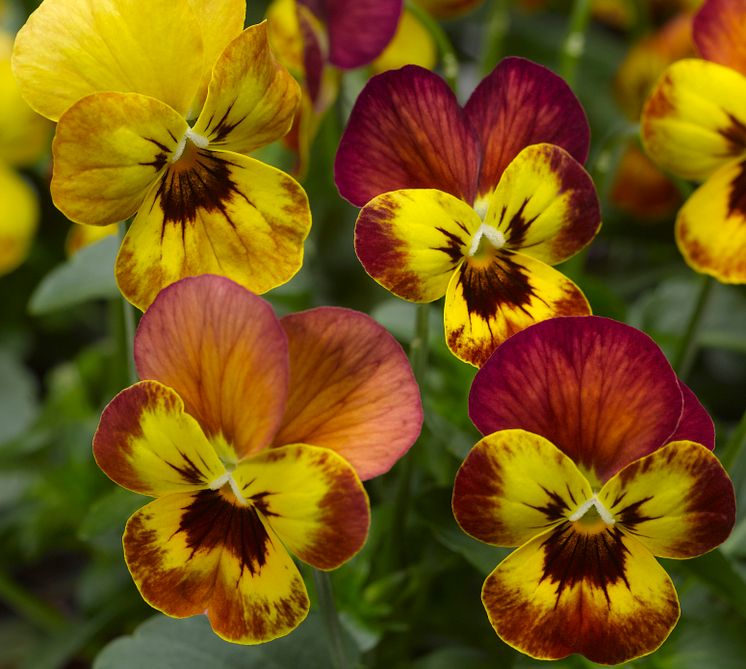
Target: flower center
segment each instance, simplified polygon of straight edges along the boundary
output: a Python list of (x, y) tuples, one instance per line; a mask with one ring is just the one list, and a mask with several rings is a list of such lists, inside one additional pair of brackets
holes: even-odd
[(472, 237), (471, 244), (468, 253), (468, 257), (473, 257), (477, 254), (481, 255), (487, 250), (484, 246), (488, 243), (495, 249), (501, 249), (504, 245), (506, 240), (504, 234), (492, 226), (482, 223)]
[(241, 490), (232, 475), (230, 471), (226, 471), (224, 474), (209, 483), (209, 488), (212, 490), (219, 490), (228, 484), (238, 504), (244, 506), (248, 506), (249, 502), (245, 498)]
[(595, 493), (593, 496), (581, 504), (574, 513), (569, 516), (570, 522), (576, 522), (580, 521), (584, 524), (595, 525), (599, 518), (607, 525), (614, 525), (616, 521), (614, 517), (598, 498)]
[(171, 163), (177, 163), (183, 159), (191, 163), (194, 155), (196, 155), (196, 150), (206, 148), (209, 144), (209, 139), (195, 132), (189, 127), (180, 140), (171, 157)]

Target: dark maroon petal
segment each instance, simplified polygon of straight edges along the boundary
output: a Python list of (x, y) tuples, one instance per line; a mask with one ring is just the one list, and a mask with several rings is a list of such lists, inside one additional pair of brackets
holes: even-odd
[(684, 403), (682, 415), (678, 426), (674, 434), (669, 437), (667, 441), (689, 440), (701, 444), (711, 450), (715, 447), (715, 431), (713, 421), (694, 393), (683, 382), (679, 381)]

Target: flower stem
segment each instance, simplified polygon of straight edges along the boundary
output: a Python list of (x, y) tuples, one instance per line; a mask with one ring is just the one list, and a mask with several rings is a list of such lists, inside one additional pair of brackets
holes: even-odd
[(329, 573), (314, 568), (313, 572), (314, 582), (324, 624), (328, 638), (330, 655), (334, 669), (347, 669), (350, 665), (346, 656), (341, 627), (334, 599), (331, 581)]
[(412, 13), (428, 31), (436, 44), (441, 60), (445, 80), (454, 92), (457, 90), (457, 86), (459, 66), (455, 51), (446, 33), (437, 21), (425, 10), (420, 7), (410, 0), (406, 1), (406, 9)]
[(698, 346), (696, 336), (712, 287), (713, 282), (708, 275), (702, 275), (700, 285), (695, 302), (683, 335), (673, 356), (672, 365), (678, 376), (683, 380), (688, 376), (695, 359)]
[(482, 74), (487, 75), (495, 66), (502, 55), (504, 50), (504, 40), (509, 28), (510, 20), (510, 4), (509, 0), (493, 0), (487, 23), (485, 42), (481, 64)]
[(590, 20), (591, 0), (574, 0), (570, 21), (569, 29), (561, 48), (560, 55), (559, 73), (571, 87), (573, 87), (578, 64), (585, 50), (586, 30)]
[[(129, 383), (134, 384), (139, 380), (135, 366), (134, 356), (135, 316), (134, 307), (122, 296), (122, 308), (124, 328), (123, 346), (122, 355), (126, 363)], [(119, 224), (119, 231), (120, 244), (124, 239), (128, 226), (126, 221)]]

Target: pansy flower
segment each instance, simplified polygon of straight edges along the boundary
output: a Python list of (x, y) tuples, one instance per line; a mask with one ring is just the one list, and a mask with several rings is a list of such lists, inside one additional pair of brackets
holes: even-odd
[(336, 156), (335, 177), (340, 193), (361, 210), (355, 228), (355, 251), (369, 275), (397, 296), (416, 302), (431, 302), (445, 295), (445, 329), (447, 344), (458, 358), (480, 366), (500, 342), (531, 323), (553, 316), (590, 313), (590, 306), (577, 286), (550, 266), (570, 257), (593, 239), (600, 225), (599, 204), (592, 181), (580, 163), (588, 153), (589, 129), (581, 106), (565, 82), (545, 68), (522, 58), (507, 58), (479, 84), (463, 109), (441, 77), (414, 65), (379, 75), (368, 82), (355, 104)]
[(678, 213), (676, 224), (676, 241), (687, 263), (696, 271), (710, 275), (725, 283), (746, 283), (746, 103), (746, 4), (732, 0), (708, 0), (694, 18), (693, 40), (704, 59), (687, 59), (676, 62), (666, 70), (647, 102), (642, 116), (642, 138), (649, 155), (666, 170), (686, 179), (704, 182), (688, 199)]
[(481, 597), (493, 628), (506, 643), (536, 658), (557, 659), (576, 652), (603, 664), (615, 664), (652, 652), (665, 640), (679, 618), (679, 603), (672, 581), (654, 557), (689, 558), (711, 550), (727, 538), (736, 518), (733, 485), (712, 451), (714, 441), (713, 423), (693, 393), (679, 381), (660, 349), (647, 335), (613, 320), (591, 316), (548, 320), (520, 332), (500, 346), (475, 377), (469, 400), (470, 416), (484, 437), (471, 451), (456, 476), (452, 509), (464, 532), (491, 545), (517, 547), (486, 579)]
[(173, 0), (134, 4), (120, 0), (103, 4), (78, 0), (44, 0), (19, 33), (14, 52), (14, 70), (28, 102), (41, 113), (59, 122), (53, 147), (54, 170), (51, 188), (55, 205), (74, 222), (103, 226), (135, 216), (116, 260), (116, 277), (125, 298), (144, 310), (161, 288), (182, 277), (216, 271), (260, 294), (289, 280), (302, 265), (303, 243), (311, 223), (306, 193), (291, 177), (245, 155), (287, 133), (300, 97), (297, 83), (270, 52), (265, 23), (242, 30), (246, 5), (240, 0)]
[(105, 409), (93, 441), (96, 462), (112, 480), (128, 489), (157, 498), (128, 519), (123, 541), (127, 565), (146, 602), (174, 618), (206, 613), (215, 632), (231, 642), (258, 643), (286, 634), (305, 618), (309, 605), (305, 585), (289, 553), (318, 569), (331, 570), (351, 558), (363, 545), (369, 525), (368, 501), (360, 480), (385, 472), (410, 447), (420, 430), (422, 415), (417, 387), (402, 348), (382, 327), (363, 314), (346, 309), (321, 308), (277, 319), (267, 303), (226, 278), (208, 275), (181, 280), (161, 292), (140, 322), (135, 341), (136, 365), (142, 381), (120, 392)]

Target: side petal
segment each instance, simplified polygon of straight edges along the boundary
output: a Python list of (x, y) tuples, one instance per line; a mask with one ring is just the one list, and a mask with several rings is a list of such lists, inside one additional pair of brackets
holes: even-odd
[(420, 432), (423, 417), (419, 390), (406, 355), (396, 340), (381, 326), (365, 314), (346, 309), (326, 307), (287, 316), (280, 321), (288, 337), (290, 360), (290, 390), (282, 425), (273, 442), (278, 445), (302, 442), (332, 449), (349, 461), (363, 480), (385, 473), (413, 444)]
[(164, 171), (188, 125), (174, 110), (156, 99), (133, 93), (98, 93), (84, 98), (68, 109), (60, 119), (53, 144), (54, 166), (51, 190), (55, 205), (69, 218), (75, 222), (96, 225), (105, 225), (127, 219), (137, 211), (150, 187)]
[(469, 453), (457, 473), (454, 485), (452, 506), (455, 518), (466, 533), (486, 543), (508, 547), (521, 545), (546, 529), (567, 520), (593, 493), (589, 484), (568, 457), (543, 437), (521, 430), (503, 430), (483, 438)]
[(25, 98), (36, 111), (56, 121), (71, 104), (90, 94), (104, 91), (135, 92), (156, 98), (183, 115), (187, 113), (197, 90), (201, 73), (203, 49), (200, 27), (189, 3), (169, 0), (153, 0), (145, 6), (139, 3), (92, 0), (45, 0), (29, 18), (17, 35), (13, 53), (13, 69)]
[(286, 337), (269, 304), (226, 278), (215, 276), (201, 276), (180, 281), (162, 291), (140, 321), (134, 344), (135, 359), (139, 375), (143, 378), (155, 379), (175, 389), (184, 402), (186, 409), (198, 422), (216, 447), (224, 446), (221, 455), (227, 460), (235, 460), (269, 445), (280, 423), (287, 395), (288, 370)]
[(503, 344), (477, 374), (470, 392), (469, 415), (483, 435), (504, 429), (519, 428), (539, 434), (550, 440), (599, 482), (606, 480), (629, 463), (658, 449), (675, 430), (682, 413), (683, 399), (677, 378), (661, 350), (647, 335), (631, 327), (605, 318), (585, 317), (546, 321), (521, 332)]
[(470, 204), (474, 201), (480, 160), (480, 151), (477, 138), (452, 92), (444, 81), (434, 73), (416, 66), (407, 66), (402, 69), (383, 73), (370, 79), (356, 101), (340, 143), (335, 162), (335, 181), (342, 196), (357, 206), (362, 206), (376, 196), (390, 191), (413, 188), (431, 188), (444, 191)]
[(692, 194), (679, 211), (676, 222), (676, 242), (685, 260), (695, 271), (711, 275), (723, 283), (746, 283), (746, 159), (727, 164), (719, 169), (701, 186)]
[(715, 456), (705, 446), (689, 441), (675, 441), (647, 456), (628, 465), (606, 483), (599, 493), (599, 499), (614, 516), (625, 532), (634, 536), (654, 554), (661, 557), (688, 558), (707, 552), (725, 541), (735, 524), (735, 498), (733, 486), (727, 474)]
[(678, 441), (682, 440), (691, 441), (701, 444), (710, 450), (715, 448), (715, 430), (713, 420), (699, 400), (687, 385), (679, 380), (679, 384), (683, 395), (683, 411), (675, 433), (669, 437), (669, 441)]
[(744, 154), (746, 150), (746, 112), (738, 101), (746, 98), (746, 78), (737, 72), (718, 64), (696, 59), (684, 59), (673, 64), (665, 72), (644, 106), (641, 124), (642, 139), (646, 150), (653, 159), (666, 170), (688, 179), (704, 180), (723, 165)]
[(37, 194), (27, 182), (12, 170), (0, 163), (0, 233), (0, 276), (11, 272), (25, 260), (32, 243), (39, 222), (40, 212)]
[(473, 235), (479, 227), (480, 219), (476, 212), (464, 202), (444, 192), (430, 189), (408, 189), (387, 193), (376, 197), (361, 210), (355, 228), (355, 251), (368, 274), (389, 291), (402, 298), (417, 302), (429, 302), (444, 296), (453, 272), (467, 255)]
[(104, 409), (93, 442), (93, 453), (99, 467), (115, 482), (128, 489), (145, 495), (160, 496), (172, 493), (203, 489), (225, 474), (225, 469), (196, 420), (184, 411), (184, 402), (173, 389), (154, 381), (142, 381), (120, 392)]
[(238, 504), (235, 499), (216, 489), (189, 494), (174, 494), (155, 500), (134, 514), (128, 521), (123, 540), (126, 562), (140, 593), (150, 605), (168, 615), (179, 618), (206, 613), (216, 634), (233, 643), (256, 644), (285, 635), (303, 621), (309, 609), (309, 601), (303, 581), (290, 556), (254, 506)]
[(486, 260), (474, 260), (470, 258), (459, 267), (452, 277), (446, 293), (444, 317), (447, 344), (456, 357), (475, 366), (482, 366), (500, 344), (517, 332), (539, 321), (560, 316), (588, 315), (590, 307), (584, 295), (576, 285), (555, 269), (527, 255), (503, 251), (499, 251)]
[(746, 9), (740, 0), (708, 0), (703, 5), (694, 18), (692, 35), (699, 51), (705, 59), (727, 66), (746, 75), (746, 44), (743, 39), (746, 34)]
[(283, 136), (289, 131), (300, 100), (300, 87), (286, 69), (275, 58), (270, 48), (266, 21), (245, 30), (226, 47), (214, 67), (205, 105), (194, 127), (195, 132), (209, 140), (210, 147), (243, 153), (248, 153)]
[(572, 256), (589, 243), (598, 232), (601, 222), (600, 206), (591, 177), (576, 160), (561, 148), (548, 144), (536, 144), (523, 149), (508, 166), (490, 200), (485, 223), (504, 233), (506, 248), (523, 253), (550, 265), (554, 265)]
[(286, 282), (301, 268), (303, 256), (303, 243), (309, 232), (311, 219), (307, 196), (301, 186), (287, 174), (254, 159), (234, 153), (196, 149), (192, 164), (183, 169), (174, 166), (166, 172), (148, 194), (124, 240), (117, 259), (116, 274), (119, 287), (127, 299), (140, 309), (147, 308), (162, 288), (182, 278), (208, 273), (220, 274), (257, 293), (262, 293)]
[(537, 659), (560, 659), (572, 653), (580, 653), (595, 663), (616, 664), (653, 652), (663, 643), (677, 622), (680, 612), (677, 595), (671, 580), (649, 551), (636, 540), (614, 528), (594, 534), (575, 532), (570, 524), (564, 524), (537, 537), (511, 554), (487, 577), (482, 590), (482, 600), (491, 623), (498, 635), (511, 646)]
[(487, 195), (495, 188), (504, 170), (522, 149), (532, 144), (543, 143), (555, 144), (565, 149), (580, 163), (584, 163), (587, 157), (590, 139), (590, 132), (587, 120), (581, 105), (568, 85), (547, 68), (522, 58), (511, 57), (505, 59), (478, 85), (465, 106), (466, 117), (476, 130), (482, 149), (482, 159), (478, 192), (480, 197)]
[(346, 460), (329, 449), (303, 444), (294, 444), (265, 451), (239, 464), (233, 475), (242, 494), (255, 507), (288, 549), (306, 563), (323, 570), (334, 569), (353, 557), (362, 547), (366, 539), (370, 522), (370, 512), (367, 494), (354, 470)]

